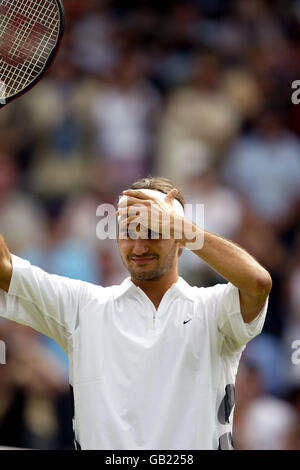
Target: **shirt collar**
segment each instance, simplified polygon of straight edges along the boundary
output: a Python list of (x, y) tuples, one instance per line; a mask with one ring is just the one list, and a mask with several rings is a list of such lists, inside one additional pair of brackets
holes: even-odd
[[(194, 300), (194, 291), (193, 287), (188, 284), (180, 275), (178, 279), (170, 288), (174, 289), (177, 292), (190, 300)], [(137, 289), (137, 286), (132, 282), (130, 277), (127, 277), (117, 288), (113, 296), (115, 300), (128, 293)]]

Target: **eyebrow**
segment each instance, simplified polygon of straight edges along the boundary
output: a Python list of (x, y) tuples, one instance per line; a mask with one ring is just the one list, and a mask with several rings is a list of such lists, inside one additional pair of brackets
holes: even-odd
[[(153, 240), (157, 240), (161, 238), (161, 234), (159, 232), (149, 229), (148, 229), (141, 233), (143, 234), (147, 234), (147, 237), (143, 239)], [(119, 237), (120, 239), (119, 234), (126, 234), (128, 233), (128, 236), (124, 239), (136, 239), (135, 237), (133, 238), (130, 235), (130, 231), (128, 232), (128, 228), (123, 228), (120, 230), (118, 230), (118, 239)], [(152, 237), (152, 235), (157, 237)], [(150, 236), (148, 236), (149, 234), (150, 231)], [(134, 233), (135, 235), (135, 232)]]

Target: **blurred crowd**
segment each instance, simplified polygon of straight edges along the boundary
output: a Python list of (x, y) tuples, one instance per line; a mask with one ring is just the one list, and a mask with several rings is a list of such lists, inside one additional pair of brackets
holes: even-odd
[[(271, 274), (273, 281), (268, 313), (263, 333), (248, 344), (243, 354), (237, 377), (233, 440), (236, 449), (300, 449), (300, 356), (294, 348), (300, 336), (300, 106), (292, 103), (292, 82), (300, 78), (300, 1), (234, 0), (167, 0), (163, 1), (63, 0), (68, 24), (62, 46), (51, 72), (32, 91), (3, 109), (0, 114), (0, 229), (11, 251), (50, 272), (106, 286), (120, 283), (128, 274), (121, 262), (115, 240), (100, 240), (96, 238), (97, 208), (102, 202), (116, 205), (121, 191), (137, 178), (148, 175), (169, 177), (184, 191), (186, 203), (203, 203), (205, 229), (231, 239), (247, 249)], [(73, 446), (67, 357), (53, 341), (29, 329), (0, 319), (0, 339), (7, 343), (7, 364), (0, 367), (0, 445), (46, 449), (67, 449)], [(179, 273), (193, 285), (206, 286), (225, 281), (192, 253), (184, 250), (179, 263)]]

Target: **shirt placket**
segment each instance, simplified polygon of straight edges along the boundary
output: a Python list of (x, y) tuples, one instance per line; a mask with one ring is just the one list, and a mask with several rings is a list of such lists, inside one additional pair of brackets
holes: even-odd
[[(155, 329), (156, 327), (157, 321), (157, 314), (158, 310), (156, 310), (154, 305), (153, 303), (141, 288), (137, 287), (137, 289), (142, 299), (143, 303), (143, 307), (145, 308), (145, 307), (149, 308), (150, 314), (151, 319), (149, 323), (149, 327), (152, 329)], [(149, 319), (149, 317), (147, 314), (147, 318)]]
[(159, 309), (156, 309), (153, 303), (141, 288), (137, 287), (138, 290), (143, 299), (143, 303), (146, 303), (150, 310), (151, 314), (151, 322), (150, 326), (154, 331), (157, 327), (159, 318), (160, 318), (164, 311), (166, 307), (165, 306), (166, 304), (169, 300), (169, 295), (171, 295), (171, 293), (169, 289), (164, 295), (162, 299), (158, 308)]

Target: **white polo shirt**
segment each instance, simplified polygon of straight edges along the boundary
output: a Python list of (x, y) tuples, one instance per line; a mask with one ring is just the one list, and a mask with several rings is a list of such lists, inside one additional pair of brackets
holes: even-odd
[(259, 315), (249, 324), (244, 323), (241, 315), (238, 289), (230, 283), (204, 288), (192, 287), (180, 277), (165, 294), (157, 310), (144, 292), (133, 284), (128, 276), (121, 285), (106, 288), (50, 274), (13, 255), (13, 273), (8, 295), (2, 290), (0, 296), (0, 315), (33, 328), (57, 341), (68, 354), (70, 366), (70, 383), (73, 389), (75, 406), (74, 426), (75, 438), (81, 449), (131, 450), (136, 449), (181, 450), (231, 448), (231, 437), (234, 401), (234, 384), (239, 360), (246, 343), (262, 331), (268, 300)]

